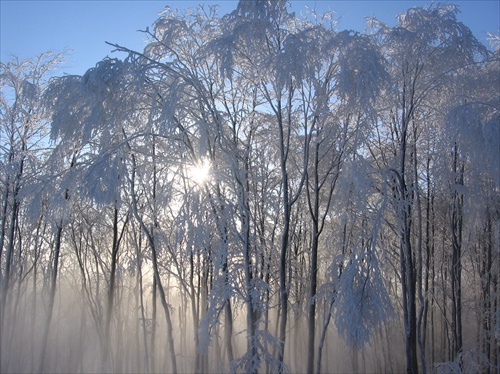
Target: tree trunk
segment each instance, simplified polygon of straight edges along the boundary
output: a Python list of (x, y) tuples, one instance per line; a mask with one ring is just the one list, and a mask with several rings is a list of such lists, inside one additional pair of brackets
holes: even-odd
[(452, 205), (451, 222), (452, 244), (451, 282), (452, 296), (452, 322), (453, 344), (453, 352), (455, 357), (462, 351), (462, 302), (461, 298), (462, 293), (461, 278), (462, 262), (461, 258), (462, 242), (463, 204), (463, 194), (458, 190), (463, 184), (463, 180), (464, 166), (462, 165), (459, 172), (458, 167), (458, 147), (455, 143), (454, 153), (453, 171), (455, 175), (455, 182), (453, 188)]
[[(143, 278), (142, 267), (142, 256), (141, 249), (142, 245), (141, 240), (137, 240), (136, 230), (134, 229), (134, 234), (137, 265), (137, 280), (139, 303), (138, 307), (140, 311), (140, 318), (142, 321), (142, 337), (144, 348), (145, 353), (145, 357), (144, 362), (146, 366), (146, 372), (148, 373), (155, 370), (153, 365), (154, 363), (148, 349), (147, 332), (147, 323), (145, 311), (144, 298)], [(153, 333), (151, 338), (153, 341)], [(138, 351), (140, 351), (138, 346)]]
[[(318, 170), (319, 164), (319, 144), (316, 144), (315, 151), (314, 164), (313, 193), (312, 204), (309, 189), (307, 187), (309, 208), (311, 216), (312, 226), (311, 260), (310, 267), (311, 275), (309, 295), (308, 316), (308, 332), (307, 373), (312, 374), (314, 369), (315, 344), (316, 314), (316, 303), (317, 281), (318, 264), (319, 228), (319, 210), (320, 190)], [(308, 182), (306, 186), (310, 186)]]
[(113, 234), (111, 254), (111, 261), (110, 278), (107, 299), (105, 326), (105, 333), (104, 337), (105, 343), (103, 355), (103, 363), (105, 371), (112, 370), (110, 366), (110, 356), (111, 344), (110, 333), (111, 317), (112, 315), (115, 291), (116, 271), (119, 244), (118, 231), (118, 209), (115, 204), (113, 218)]
[[(289, 196), (289, 188), (288, 173), (286, 163), (286, 145), (282, 118), (278, 118), (279, 130), (280, 156), (281, 175), (282, 179), (283, 207), (283, 230), (281, 238), (281, 244), (279, 264), (279, 285), (280, 305), (279, 336), (278, 363), (279, 361), (278, 373), (282, 374), (284, 370), (284, 359), (285, 349), (286, 331), (288, 312), (288, 298), (287, 275), (287, 258), (289, 243), (289, 236), (291, 212), (291, 206)], [(278, 111), (281, 115), (281, 107)]]
[[(423, 293), (426, 295), (424, 301), (422, 320), (423, 327), (422, 332), (423, 349), (427, 349), (427, 328), (428, 322), (429, 298), (433, 303), (433, 295), (428, 296), (429, 290), (429, 283), (431, 260), (431, 254), (433, 255), (434, 251), (431, 251), (431, 242), (434, 236), (434, 234), (431, 240), (431, 202), (433, 201), (433, 195), (431, 191), (430, 166), (431, 159), (428, 156), (426, 164), (426, 182), (427, 186), (426, 197), (426, 205), (425, 212), (426, 210), (425, 227), (425, 273), (423, 289)], [(434, 335), (431, 336), (431, 342), (434, 339)], [(430, 349), (432, 353), (434, 348)], [(434, 362), (431, 357), (431, 363)], [(431, 317), (431, 324), (432, 322), (432, 315)]]
[[(311, 250), (311, 262), (310, 266), (311, 272), (311, 277), (309, 295), (308, 320), (308, 343), (307, 366), (307, 373), (313, 373), (314, 368), (315, 346), (316, 312), (317, 273), (318, 271), (318, 255), (319, 237), (318, 220), (313, 218), (313, 226)], [(315, 204), (319, 204), (318, 200)]]
[(330, 301), (330, 303), (324, 324), (322, 329), (320, 339), (319, 337), (318, 352), (318, 356), (316, 364), (316, 369), (314, 373), (319, 374), (323, 371), (321, 371), (322, 358), (322, 354), (326, 339), (326, 336), (328, 329), (329, 324), (331, 320), (332, 313), (333, 313), (335, 299), (334, 301), (333, 297)]
[(290, 208), (287, 201), (285, 205), (285, 219), (281, 245), (280, 260), (279, 262), (280, 266), (279, 276), (280, 284), (280, 307), (281, 313), (279, 327), (279, 345), (278, 358), (279, 364), (278, 373), (282, 374), (284, 367), (284, 356), (285, 348), (286, 330), (288, 310), (288, 292), (286, 275), (288, 244), (289, 227), (290, 211), (289, 213)]
[(401, 141), (399, 153), (400, 161), (400, 166), (399, 171), (392, 170), (397, 175), (398, 195), (396, 196), (397, 214), (399, 219), (400, 231), (401, 235), (400, 240), (400, 262), (403, 299), (403, 307), (405, 336), (406, 366), (408, 374), (418, 374), (417, 343), (416, 291), (415, 269), (411, 244), (412, 202), (406, 182), (406, 159), (408, 130), (412, 109), (406, 108), (405, 93), (403, 95), (403, 119), (401, 135)]
[[(487, 221), (485, 231), (485, 244), (484, 253), (482, 257), (482, 261), (480, 275), (482, 286), (482, 295), (481, 300), (482, 312), (482, 336), (481, 338), (483, 342), (482, 346), (484, 353), (490, 362), (493, 362), (492, 347), (491, 341), (494, 339), (491, 333), (495, 326), (491, 323), (494, 319), (494, 310), (492, 310), (491, 293), (491, 280), (492, 276), (491, 272), (492, 266), (492, 230), (491, 217), (488, 208), (487, 213)], [(490, 367), (487, 367), (487, 373), (490, 374)], [(479, 251), (483, 251), (483, 247), (479, 247)]]
[(423, 271), (424, 273), (423, 264), (423, 223), (422, 214), (421, 195), (419, 186), (418, 175), (417, 155), (416, 142), (417, 134), (415, 129), (414, 133), (413, 160), (413, 173), (416, 202), (417, 216), (417, 255), (417, 292), (420, 306), (419, 309), (417, 323), (417, 337), (420, 354), (421, 369), (423, 374), (427, 373), (425, 342), (424, 336), (426, 327), (424, 319), (424, 314), (426, 306), (426, 299), (424, 299), (423, 288)]
[(55, 242), (53, 252), (53, 262), (51, 276), (51, 285), (48, 304), (46, 321), (44, 327), (44, 329), (41, 346), (41, 357), (38, 372), (42, 373), (46, 371), (45, 363), (47, 351), (47, 344), (53, 312), (56, 290), (58, 270), (59, 258), (62, 237), (63, 221), (61, 220), (57, 227)]

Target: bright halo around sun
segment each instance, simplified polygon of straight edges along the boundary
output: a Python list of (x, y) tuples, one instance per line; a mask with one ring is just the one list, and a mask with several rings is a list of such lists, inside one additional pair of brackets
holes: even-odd
[(199, 161), (195, 164), (189, 166), (187, 170), (187, 175), (189, 179), (193, 181), (199, 185), (201, 185), (205, 183), (209, 180), (210, 176), (211, 167), (210, 160), (204, 159)]

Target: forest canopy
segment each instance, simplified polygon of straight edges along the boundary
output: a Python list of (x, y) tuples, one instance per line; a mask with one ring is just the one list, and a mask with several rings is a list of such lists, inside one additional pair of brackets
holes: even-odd
[(249, 373), (322, 372), (498, 372), (500, 347), (500, 37), (491, 34), (492, 46), (484, 46), (457, 17), (459, 7), (450, 3), (406, 10), (393, 28), (371, 17), (365, 33), (337, 29), (330, 14), (291, 14), (286, 0), (241, 1), (233, 12), (220, 16), (214, 6), (201, 6), (182, 13), (166, 7), (154, 24), (143, 31), (148, 41), (142, 52), (109, 41), (110, 50), (124, 52), (126, 58), (105, 58), (81, 75), (54, 75), (66, 56), (47, 52), (33, 59), (0, 62), (0, 372), (244, 372)]

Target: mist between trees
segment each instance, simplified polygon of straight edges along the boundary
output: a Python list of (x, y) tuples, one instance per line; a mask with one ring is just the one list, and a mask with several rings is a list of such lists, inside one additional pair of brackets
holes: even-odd
[(500, 343), (499, 272), (500, 208), (500, 75), (498, 37), (490, 50), (478, 42), (467, 27), (455, 19), (458, 9), (453, 4), (409, 9), (394, 28), (370, 18), (368, 32), (335, 31), (330, 15), (298, 17), (281, 1), (242, 1), (233, 13), (218, 17), (215, 8), (201, 7), (181, 15), (166, 8), (152, 27), (144, 31), (149, 41), (143, 52), (110, 43), (114, 49), (129, 54), (125, 59), (105, 58), (81, 76), (49, 77), (65, 58), (48, 52), (34, 59), (1, 63), (1, 176), (0, 195), (1, 322), (0, 372), (329, 372), (498, 372)]

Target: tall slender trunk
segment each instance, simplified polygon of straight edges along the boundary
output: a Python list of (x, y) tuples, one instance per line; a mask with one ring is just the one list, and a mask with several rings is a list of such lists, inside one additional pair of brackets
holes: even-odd
[(231, 304), (229, 300), (226, 300), (224, 308), (225, 322), (225, 328), (224, 333), (226, 352), (227, 352), (229, 365), (234, 361), (234, 357), (232, 341), (233, 329), (233, 316)]
[[(200, 293), (199, 309), (200, 313), (200, 320), (204, 319), (206, 315), (208, 306), (209, 283), (211, 260), (209, 253), (207, 257), (202, 259), (202, 267), (199, 285)], [(208, 368), (208, 361), (209, 349), (208, 346), (205, 352), (197, 352), (198, 367), (201, 373), (207, 372)]]
[(281, 234), (281, 244), (279, 264), (280, 264), (279, 281), (280, 308), (279, 333), (279, 339), (278, 360), (279, 364), (278, 373), (281, 374), (285, 368), (284, 359), (285, 350), (286, 330), (288, 314), (288, 301), (289, 293), (287, 279), (287, 263), (289, 248), (291, 211), (292, 207), (299, 197), (305, 181), (309, 154), (308, 146), (309, 136), (305, 136), (305, 142), (303, 170), (301, 170), (301, 179), (296, 189), (295, 193), (291, 196), (287, 162), (290, 149), (290, 134), (293, 120), (292, 117), (292, 100), (294, 93), (294, 87), (291, 81), (287, 101), (287, 116), (286, 121), (288, 133), (285, 133), (281, 98), (278, 98), (278, 104), (276, 109), (278, 128), (280, 155), (280, 163), (283, 210), (283, 230)]
[(397, 206), (401, 237), (400, 238), (400, 263), (403, 299), (403, 307), (405, 336), (406, 366), (408, 374), (418, 374), (417, 343), (416, 291), (415, 269), (411, 242), (412, 204), (410, 193), (406, 181), (406, 158), (409, 122), (412, 116), (412, 107), (407, 107), (406, 98), (406, 85), (403, 88), (403, 120), (401, 132), (401, 140), (399, 152), (400, 160), (399, 172), (393, 171), (397, 174), (399, 189), (399, 195), (396, 202)]
[[(227, 358), (230, 368), (234, 361), (233, 342), (232, 344), (233, 334), (233, 317), (230, 294), (228, 294), (224, 302), (224, 316), (225, 320), (224, 333), (225, 348), (228, 356)], [(228, 229), (225, 221), (219, 229), (221, 236), (223, 257), (222, 270), (224, 281), (224, 286), (227, 290), (231, 287), (230, 285), (228, 261)], [(221, 199), (223, 195), (219, 184), (217, 184), (217, 195), (218, 199)], [(246, 249), (245, 254), (248, 252), (247, 244), (243, 244)], [(220, 205), (220, 210), (224, 211), (224, 205)], [(217, 219), (218, 227), (222, 223)], [(217, 207), (213, 206), (214, 214)], [(247, 260), (245, 255), (245, 264)], [(215, 214), (216, 218), (219, 215)], [(247, 242), (249, 244), (249, 238)]]
[[(324, 223), (328, 212), (335, 187), (338, 173), (336, 173), (330, 183), (326, 183), (336, 164), (337, 156), (333, 157), (320, 178), (320, 162), (322, 158), (320, 154), (320, 145), (324, 139), (320, 139), (315, 143), (312, 175), (313, 173), (312, 183), (309, 183), (309, 173), (306, 173), (306, 186), (308, 206), (311, 219), (312, 233), (310, 267), (310, 281), (308, 315), (308, 337), (307, 372), (312, 374), (314, 370), (315, 348), (317, 292), (319, 239), (324, 227)], [(326, 193), (322, 194), (321, 191), (324, 186), (328, 186)], [(323, 202), (323, 213), (320, 213), (320, 203)], [(346, 234), (344, 225), (344, 239)], [(306, 151), (310, 148), (306, 146)], [(312, 127), (315, 127), (314, 122)]]
[(154, 240), (152, 236), (150, 242), (153, 266), (154, 276), (156, 281), (157, 287), (160, 297), (160, 301), (162, 305), (165, 315), (167, 326), (167, 341), (169, 349), (170, 358), (171, 364), (171, 369), (172, 373), (177, 373), (177, 364), (175, 351), (175, 347), (173, 337), (173, 327), (171, 319), (170, 309), (168, 304), (166, 300), (166, 294), (160, 277), (157, 256), (156, 246), (154, 244)]
[(118, 261), (118, 253), (120, 242), (127, 222), (125, 222), (120, 236), (118, 228), (118, 208), (116, 202), (113, 211), (113, 233), (111, 255), (111, 261), (110, 278), (107, 299), (105, 327), (105, 336), (104, 334), (105, 343), (103, 355), (103, 364), (106, 369), (109, 365), (111, 346), (110, 330), (112, 313), (113, 313), (115, 292), (116, 274), (116, 270)]
[(417, 135), (416, 128), (414, 132), (413, 159), (413, 173), (417, 215), (417, 283), (417, 292), (420, 306), (419, 309), (417, 323), (417, 337), (420, 354), (421, 369), (423, 374), (427, 373), (425, 342), (424, 337), (426, 326), (424, 323), (424, 314), (426, 303), (423, 292), (423, 242), (423, 225), (421, 199), (418, 177), (417, 152), (416, 145)]
[[(270, 281), (271, 271), (270, 267), (271, 259), (271, 253), (269, 250), (269, 254), (267, 260), (265, 263), (264, 280), (266, 285), (269, 285)], [(264, 331), (267, 335), (269, 332), (269, 307), (266, 307), (264, 313)], [(270, 301), (270, 287), (266, 287), (264, 298), (265, 305), (269, 305)], [(265, 369), (266, 374), (269, 374), (270, 370), (270, 365), (266, 359), (266, 371)], [(264, 346), (264, 350), (268, 353), (268, 343), (265, 339)], [(264, 244), (263, 247), (264, 249)]]
[(335, 299), (331, 298), (329, 306), (327, 315), (324, 323), (319, 341), (318, 348), (318, 356), (316, 364), (316, 368), (315, 372), (316, 374), (320, 374), (321, 372), (322, 354), (326, 339), (326, 336), (333, 312)]
[[(195, 266), (193, 249), (191, 248), (189, 257), (190, 265), (190, 269), (189, 284), (191, 296), (191, 305), (193, 324), (195, 349), (198, 350), (199, 342), (199, 331), (198, 333), (199, 325), (199, 306), (200, 276), (197, 277), (198, 281), (198, 285), (195, 285), (194, 280)], [(198, 353), (196, 353), (196, 357), (195, 361), (194, 372), (197, 373), (199, 372), (199, 365)]]
[[(248, 373), (257, 373), (257, 370), (260, 365), (260, 361), (257, 354), (256, 327), (255, 312), (254, 310), (255, 306), (253, 284), (252, 280), (253, 276), (251, 268), (250, 245), (250, 227), (248, 214), (244, 218), (243, 227), (244, 231), (244, 251), (245, 273), (245, 284), (247, 295), (246, 305), (247, 313), (247, 347), (248, 361), (245, 370)], [(245, 209), (247, 214), (249, 210)]]
[(31, 331), (30, 348), (30, 369), (33, 373), (36, 370), (35, 363), (36, 338), (35, 325), (37, 313), (37, 305), (38, 307), (37, 298), (38, 294), (37, 289), (38, 265), (38, 261), (40, 256), (43, 237), (44, 237), (46, 227), (45, 214), (42, 213), (39, 218), (35, 234), (34, 253), (34, 257), (32, 283), (32, 305), (30, 327)]
[[(228, 296), (225, 301), (224, 308), (224, 314), (225, 320), (224, 333), (225, 347), (227, 355), (227, 359), (230, 367), (234, 361), (234, 356), (232, 340), (233, 338), (233, 316), (230, 296)], [(222, 270), (223, 270), (224, 279), (225, 287), (229, 287), (229, 277), (227, 257), (227, 252), (226, 257), (224, 261)]]
[(63, 225), (63, 220), (61, 220), (57, 226), (56, 236), (53, 251), (53, 260), (51, 276), (51, 284), (49, 296), (49, 300), (47, 310), (46, 323), (45, 321), (44, 329), (41, 346), (41, 356), (38, 371), (41, 373), (46, 371), (45, 363), (47, 352), (47, 344), (53, 312), (56, 291), (58, 270), (59, 258), (61, 244)]
[[(481, 338), (483, 342), (483, 351), (488, 359), (492, 362), (492, 344), (493, 337), (490, 332), (494, 327), (492, 323), (494, 319), (494, 310), (492, 310), (491, 293), (491, 283), (492, 276), (491, 272), (492, 266), (492, 231), (491, 216), (488, 208), (487, 210), (487, 219), (485, 231), (485, 248), (480, 247), (479, 250), (485, 252), (482, 259), (480, 274), (482, 286), (482, 320), (482, 327), (483, 333)], [(489, 366), (485, 372), (490, 373), (490, 368)]]
[(284, 206), (284, 225), (282, 235), (280, 257), (279, 263), (280, 265), (279, 277), (280, 291), (280, 308), (281, 314), (279, 322), (279, 345), (278, 358), (279, 364), (278, 373), (281, 374), (284, 369), (284, 356), (285, 348), (286, 330), (288, 310), (288, 291), (286, 274), (290, 223), (290, 207), (288, 199), (288, 178), (286, 170), (284, 170), (283, 182)]
[(319, 145), (317, 142), (315, 149), (314, 166), (313, 191), (312, 204), (311, 201), (310, 192), (308, 187), (310, 183), (307, 183), (308, 201), (312, 224), (311, 262), (310, 265), (311, 277), (309, 294), (308, 317), (308, 343), (307, 347), (308, 352), (307, 357), (307, 373), (313, 373), (314, 366), (315, 346), (316, 312), (317, 273), (318, 269), (318, 262), (319, 230), (319, 209), (320, 191), (318, 170), (319, 162)]
[(455, 175), (455, 179), (453, 188), (451, 220), (452, 246), (451, 280), (452, 298), (452, 323), (453, 345), (453, 352), (455, 356), (461, 352), (462, 348), (462, 293), (461, 277), (462, 267), (461, 255), (462, 245), (463, 204), (463, 194), (458, 189), (463, 183), (464, 166), (462, 165), (459, 171), (458, 160), (458, 147), (455, 142), (454, 150), (453, 171)]
[[(140, 317), (142, 321), (142, 337), (145, 353), (145, 357), (144, 361), (146, 366), (146, 372), (148, 373), (154, 370), (154, 366), (150, 365), (154, 362), (150, 362), (151, 357), (149, 351), (147, 337), (147, 324), (145, 311), (144, 298), (143, 278), (142, 267), (142, 256), (141, 249), (142, 245), (141, 240), (137, 240), (136, 230), (134, 230), (135, 246), (136, 251), (137, 269), (137, 279), (138, 291), (139, 303), (138, 307), (140, 311)], [(154, 319), (152, 323), (155, 323)]]
[[(492, 346), (493, 346), (491, 362), (493, 367), (498, 367), (499, 363), (500, 355), (500, 339), (497, 335), (491, 338), (493, 342)], [(497, 311), (500, 306), (500, 295), (498, 291), (498, 287), (500, 276), (498, 270), (493, 277), (493, 290), (492, 294), (496, 295), (493, 302), (492, 311)], [(492, 325), (498, 326), (500, 322), (498, 314), (497, 312), (492, 318)], [(500, 267), (500, 256), (496, 256), (496, 268), (499, 269)]]
[(436, 362), (436, 350), (435, 346), (437, 337), (436, 338), (435, 319), (434, 312), (437, 299), (436, 290), (436, 281), (435, 240), (435, 223), (434, 198), (433, 194), (431, 201), (431, 233), (432, 239), (430, 249), (432, 253), (432, 260), (429, 255), (430, 263), (431, 279), (430, 298), (431, 302), (430, 309), (431, 331), (431, 335), (430, 339), (431, 343), (431, 361), (432, 363)]
[[(433, 199), (431, 191), (430, 170), (430, 157), (428, 157), (426, 164), (426, 202), (425, 235), (425, 274), (423, 288), (423, 292), (425, 296), (422, 314), (422, 323), (423, 327), (422, 332), (422, 339), (424, 350), (427, 349), (426, 343), (427, 339), (427, 331), (429, 303), (429, 299), (433, 301), (433, 296), (429, 297), (429, 283), (431, 259), (431, 242), (430, 232), (431, 216), (431, 202)], [(430, 339), (434, 339), (433, 335)]]
[(278, 373), (282, 374), (284, 369), (284, 358), (287, 320), (288, 314), (288, 306), (287, 267), (287, 258), (289, 243), (289, 236), (291, 212), (291, 207), (289, 195), (289, 186), (287, 166), (287, 152), (285, 139), (285, 135), (283, 127), (283, 119), (281, 116), (281, 101), (278, 101), (278, 112), (279, 116), (278, 120), (279, 130), (280, 158), (280, 165), (282, 182), (283, 204), (283, 229), (281, 239), (281, 244), (279, 264), (280, 265), (279, 280), (280, 310), (281, 314), (279, 322), (279, 341), (278, 358), (279, 364)]
[(308, 320), (308, 342), (307, 373), (313, 373), (314, 368), (315, 346), (316, 315), (316, 301), (317, 283), (318, 261), (318, 249), (319, 235), (318, 224), (317, 219), (313, 221), (312, 243), (311, 248), (311, 277), (309, 295)]

